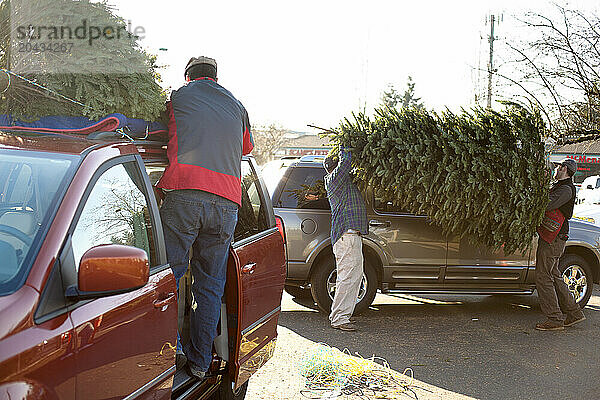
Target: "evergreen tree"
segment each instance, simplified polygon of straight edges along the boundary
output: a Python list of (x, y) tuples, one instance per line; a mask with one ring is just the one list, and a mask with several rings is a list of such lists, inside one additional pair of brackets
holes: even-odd
[(393, 109), (399, 106), (402, 108), (407, 108), (412, 107), (418, 109), (423, 109), (424, 107), (420, 98), (415, 97), (415, 84), (413, 81), (411, 76), (408, 76), (407, 87), (403, 94), (400, 94), (395, 88), (393, 84), (388, 84), (381, 97), (381, 106), (388, 107)]
[(420, 98), (415, 97), (415, 84), (413, 81), (411, 76), (408, 76), (407, 88), (401, 98), (402, 108), (406, 108), (413, 107), (417, 109), (421, 109), (425, 106), (420, 102)]
[(502, 112), (479, 109), (458, 115), (448, 112), (438, 115), (425, 110), (411, 107), (401, 109), (379, 108), (373, 118), (360, 113), (342, 121), (337, 132), (331, 135), (330, 143), (351, 147), (356, 182), (362, 187), (371, 186), (376, 195), (393, 202), (399, 207), (417, 214), (426, 215), (448, 236), (468, 239), (474, 243), (498, 249), (502, 247), (506, 254), (529, 247), (537, 228), (541, 222), (547, 203), (549, 176), (545, 163), (544, 145), (541, 140), (546, 130), (539, 112), (532, 113), (523, 108), (515, 107)]
[(389, 83), (383, 93), (381, 97), (381, 102), (382, 106), (386, 106), (390, 108), (395, 108), (402, 98), (400, 94), (391, 83)]
[[(31, 0), (5, 0), (0, 2), (0, 67), (11, 72), (1, 73), (0, 86), (0, 113), (6, 113), (20, 119), (36, 119), (43, 116), (56, 115), (86, 116), (91, 119), (98, 119), (110, 113), (122, 113), (129, 117), (156, 120), (164, 109), (166, 94), (159, 85), (160, 79), (155, 62), (155, 58), (141, 49), (138, 38), (128, 33), (126, 21), (117, 15), (106, 2), (94, 3), (89, 0)], [(16, 74), (60, 94), (53, 94), (11, 73)], [(63, 99), (60, 95), (73, 99), (79, 104)], [(85, 24), (85, 29), (75, 30)]]

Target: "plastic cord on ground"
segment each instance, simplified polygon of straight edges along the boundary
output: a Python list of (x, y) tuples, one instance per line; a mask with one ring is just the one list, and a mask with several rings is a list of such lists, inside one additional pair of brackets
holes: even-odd
[(413, 398), (418, 399), (416, 393), (411, 389), (414, 379), (414, 374), (411, 368), (405, 369), (402, 375), (409, 379), (407, 383), (400, 380), (398, 374), (391, 370), (388, 362), (383, 358), (374, 356), (366, 359), (357, 354), (353, 357), (347, 348), (342, 351), (321, 343), (310, 350), (301, 361), (300, 372), (305, 379), (305, 389), (301, 391), (302, 396), (313, 399), (335, 398), (341, 395), (354, 395), (360, 398), (370, 399), (382, 392), (391, 394), (406, 395)]

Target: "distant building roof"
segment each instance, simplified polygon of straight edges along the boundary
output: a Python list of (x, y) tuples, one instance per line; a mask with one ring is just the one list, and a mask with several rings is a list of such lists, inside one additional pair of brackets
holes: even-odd
[(306, 134), (308, 135), (303, 135), (296, 138), (292, 138), (287, 141), (284, 148), (305, 148), (309, 147), (312, 148), (325, 147), (330, 147), (328, 138), (322, 138), (318, 135)]
[(563, 153), (586, 154), (600, 154), (600, 140), (591, 140), (587, 141), (564, 145), (554, 149), (553, 153)]

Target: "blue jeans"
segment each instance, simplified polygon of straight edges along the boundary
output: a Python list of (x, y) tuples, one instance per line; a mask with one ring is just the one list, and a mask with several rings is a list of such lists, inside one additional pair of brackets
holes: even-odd
[[(220, 315), (221, 301), (224, 291), (228, 256), (237, 220), (238, 205), (234, 202), (214, 194), (198, 190), (174, 190), (166, 193), (160, 212), (164, 232), (168, 262), (170, 263), (179, 288), (179, 281), (190, 264), (192, 276), (192, 298), (190, 316), (190, 342), (184, 350), (188, 360), (204, 371), (207, 371), (212, 359), (212, 345), (217, 333), (217, 327)], [(190, 248), (193, 249), (192, 259), (189, 258)], [(181, 349), (179, 334), (177, 348)]]

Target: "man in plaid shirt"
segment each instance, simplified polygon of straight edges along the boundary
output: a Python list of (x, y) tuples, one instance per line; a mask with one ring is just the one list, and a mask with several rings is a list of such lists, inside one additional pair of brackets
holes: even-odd
[(329, 318), (332, 327), (345, 331), (355, 331), (356, 327), (351, 319), (358, 295), (363, 275), (363, 259), (361, 235), (368, 234), (366, 207), (359, 190), (353, 182), (351, 174), (351, 154), (348, 148), (341, 148), (339, 161), (331, 157), (327, 157), (324, 161), (324, 166), (327, 172), (325, 179), (325, 186), (332, 212), (331, 233), (331, 240), (336, 261), (337, 278), (336, 283), (336, 290)]

